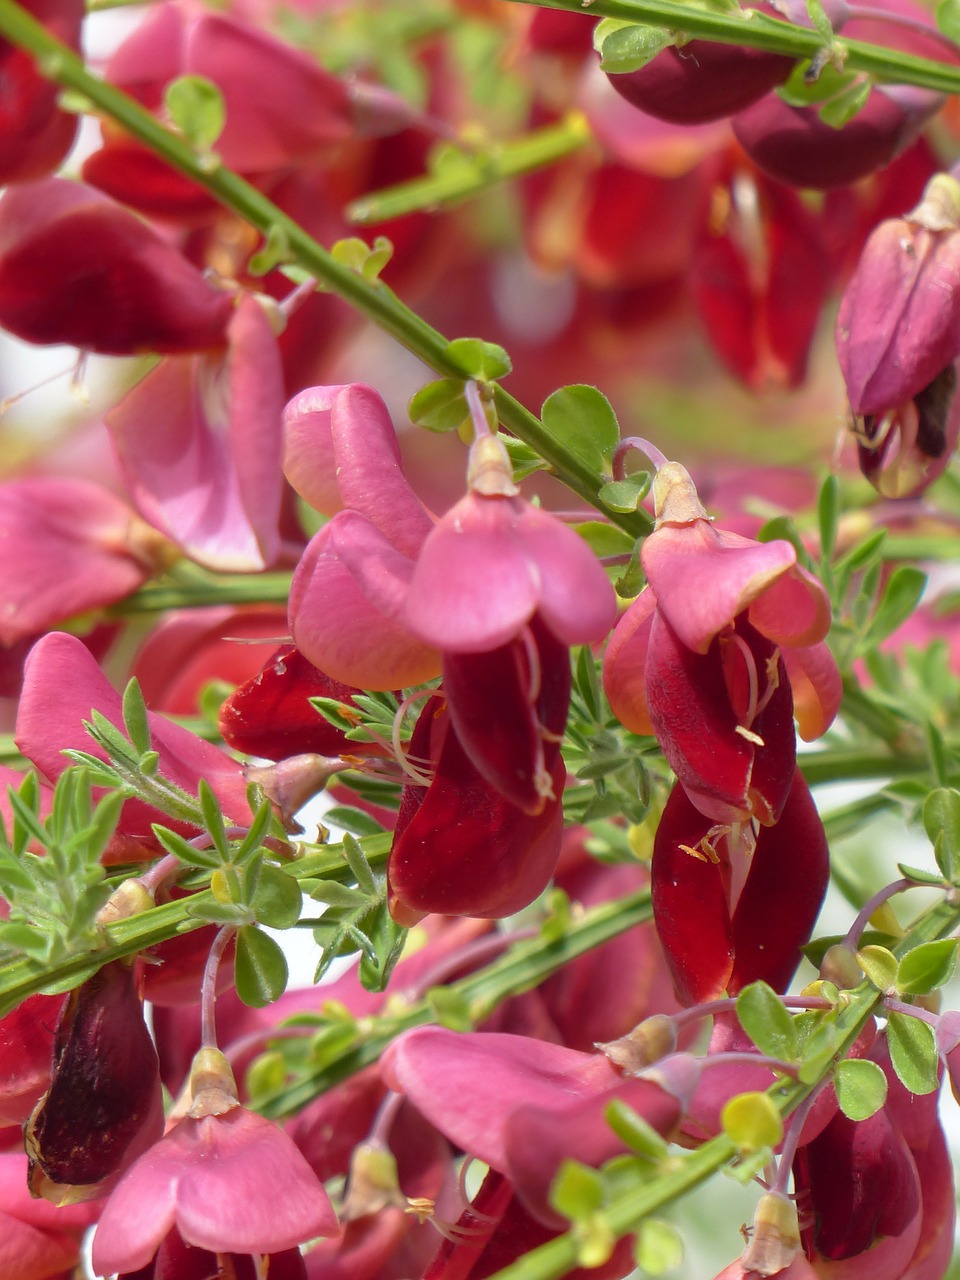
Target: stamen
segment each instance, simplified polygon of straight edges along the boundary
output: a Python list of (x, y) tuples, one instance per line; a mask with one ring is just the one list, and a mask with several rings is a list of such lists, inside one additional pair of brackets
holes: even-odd
[(87, 353), (80, 353), (76, 361), (20, 391), (12, 393), (0, 401), (0, 417), (15, 405), (35, 392), (70, 374), (70, 393), (84, 404), (89, 403), (89, 395), (83, 381), (87, 360)]
[(391, 743), (397, 762), (405, 775), (411, 779), (417, 786), (428, 787), (433, 780), (431, 775), (417, 769), (412, 762), (412, 758), (408, 753), (400, 735), (404, 717), (409, 707), (425, 697), (434, 696), (435, 690), (427, 689), (410, 694), (400, 704), (395, 715), (392, 728)]
[[(723, 637), (726, 642), (733, 645), (744, 661), (748, 684), (747, 706), (742, 721), (737, 727), (737, 732), (747, 736), (756, 717), (758, 709), (759, 684), (756, 663), (752, 652), (743, 638), (732, 630)], [(750, 739), (763, 745), (762, 740), (755, 737)]]

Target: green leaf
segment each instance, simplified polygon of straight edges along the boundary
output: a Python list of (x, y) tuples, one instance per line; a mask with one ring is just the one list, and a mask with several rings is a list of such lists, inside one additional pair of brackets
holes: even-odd
[(215, 869), (222, 865), (220, 856), (214, 851), (196, 848), (178, 834), (158, 824), (152, 824), (151, 828), (156, 838), (165, 850), (185, 864), (205, 869)]
[(368, 861), (358, 841), (348, 833), (344, 837), (342, 844), (343, 853), (360, 889), (369, 896), (375, 895), (377, 891), (376, 879)]
[(226, 117), (225, 101), (220, 90), (210, 79), (197, 75), (184, 75), (170, 82), (165, 90), (164, 101), (172, 122), (190, 144), (199, 151), (206, 152), (210, 150), (222, 133)]
[(633, 513), (638, 510), (649, 491), (652, 480), (651, 472), (639, 471), (626, 476), (623, 480), (606, 482), (601, 488), (598, 495), (603, 504), (612, 511)]
[(960, 42), (960, 0), (942, 0), (936, 10), (936, 23), (939, 30), (950, 39), (956, 42)]
[(549, 396), (542, 406), (541, 415), (544, 428), (554, 438), (593, 470), (610, 474), (613, 455), (620, 441), (620, 431), (616, 415), (609, 401), (596, 387), (580, 384), (562, 387)]
[(249, 274), (257, 277), (265, 275), (280, 265), (289, 261), (291, 257), (291, 250), (286, 232), (281, 226), (271, 225), (263, 244), (250, 258), (247, 269)]
[(833, 26), (822, 5), (819, 0), (806, 0), (806, 7), (808, 15), (815, 30), (827, 41), (831, 41), (835, 35)]
[(335, 242), (330, 251), (335, 260), (364, 278), (367, 282), (372, 284), (378, 281), (379, 276), (393, 255), (393, 245), (386, 237), (378, 236), (371, 247), (359, 237), (348, 237)]
[(877, 945), (869, 945), (861, 948), (855, 955), (866, 977), (881, 991), (889, 991), (895, 984), (899, 965), (896, 956), (887, 948)]
[(646, 1275), (659, 1276), (680, 1266), (684, 1258), (684, 1247), (681, 1235), (673, 1224), (661, 1219), (653, 1218), (645, 1218), (635, 1239), (634, 1256), (637, 1265)]
[(471, 1006), (467, 997), (454, 989), (442, 986), (437, 986), (427, 990), (426, 1000), (440, 1025), (456, 1032), (471, 1032), (474, 1028), (474, 1020), (471, 1014)]
[(205, 778), (201, 778), (198, 785), (198, 796), (205, 827), (212, 840), (214, 847), (221, 856), (222, 862), (232, 861), (226, 837), (224, 820), (219, 801), (210, 785)]
[(242, 1001), (250, 1007), (259, 1008), (270, 1004), (282, 995), (288, 979), (287, 963), (282, 950), (274, 939), (255, 926), (246, 925), (237, 931), (235, 969), (237, 993)]
[(844, 1115), (851, 1120), (858, 1121), (867, 1119), (878, 1111), (886, 1100), (888, 1084), (883, 1070), (874, 1062), (864, 1059), (846, 1059), (838, 1064), (833, 1079), (839, 1106)]
[(139, 682), (133, 677), (126, 686), (122, 701), (122, 717), (125, 728), (132, 744), (141, 755), (151, 750), (151, 736), (146, 707)]
[(409, 402), (408, 411), (411, 422), (420, 427), (436, 433), (456, 431), (470, 419), (470, 411), (465, 398), (465, 382), (460, 379), (446, 378), (430, 382), (416, 392)]
[(475, 338), (459, 338), (448, 343), (445, 354), (463, 374), (464, 378), (484, 382), (494, 381), (503, 377), (512, 371), (512, 362), (506, 350), (497, 344), (488, 342)]
[(866, 104), (872, 87), (869, 81), (865, 81), (855, 82), (825, 103), (819, 110), (819, 118), (833, 129), (841, 129), (859, 114)]
[(929, 794), (923, 805), (922, 820), (927, 834), (932, 843), (937, 864), (948, 881), (955, 883), (960, 875), (960, 792), (954, 788), (938, 788)]
[(798, 1056), (798, 1037), (793, 1018), (772, 988), (763, 981), (757, 981), (742, 989), (737, 998), (737, 1016), (744, 1030), (761, 1052), (775, 1058), (792, 1061)]
[(887, 1040), (892, 1063), (897, 1075), (906, 1088), (913, 1094), (927, 1094), (933, 1092), (939, 1088), (938, 1068), (939, 1058), (935, 1032), (932, 1026), (920, 1019), (897, 1011), (889, 1011), (887, 1023)]
[(944, 885), (943, 876), (932, 872), (903, 863), (898, 863), (897, 868), (902, 876), (923, 885), (942, 889)]
[(604, 1202), (604, 1188), (602, 1175), (598, 1171), (568, 1159), (563, 1162), (550, 1190), (550, 1203), (555, 1210), (572, 1221), (579, 1221), (589, 1217), (600, 1209)]
[(914, 611), (920, 600), (927, 582), (927, 576), (915, 567), (902, 565), (893, 570), (875, 612), (863, 637), (865, 647), (873, 647), (893, 633)]
[(366, 990), (373, 992), (382, 992), (386, 987), (393, 969), (400, 957), (408, 931), (394, 922), (384, 901), (379, 906), (372, 920), (368, 925), (369, 950), (365, 950), (361, 956), (358, 973), (361, 983)]
[(834, 549), (839, 521), (840, 503), (840, 488), (838, 478), (834, 475), (829, 475), (821, 487), (818, 500), (818, 518), (822, 560), (829, 561)]
[(365, 837), (384, 833), (384, 826), (368, 813), (351, 806), (341, 805), (332, 807), (324, 813), (324, 822), (342, 829), (356, 836)]
[(782, 1120), (774, 1103), (767, 1094), (759, 1092), (746, 1092), (730, 1099), (724, 1106), (721, 1113), (721, 1124), (726, 1134), (736, 1145), (740, 1151), (751, 1153), (775, 1146), (781, 1141), (783, 1130)]
[(335, 881), (323, 881), (309, 889), (310, 898), (333, 908), (341, 908), (353, 911), (365, 907), (369, 901), (368, 895), (361, 890), (341, 884)]
[(299, 883), (292, 877), (279, 868), (266, 863), (261, 870), (250, 906), (258, 922), (275, 929), (281, 930), (293, 927), (300, 918), (303, 901), (303, 896)]
[(643, 67), (665, 48), (675, 44), (675, 40), (666, 29), (631, 23), (597, 33), (602, 70), (611, 74), (631, 72)]
[(945, 984), (951, 978), (956, 967), (958, 940), (947, 938), (921, 944), (907, 952), (900, 961), (896, 978), (896, 988), (902, 994), (914, 995), (927, 993)]
[(599, 521), (585, 521), (572, 526), (587, 543), (598, 557), (631, 555), (637, 540), (616, 526)]

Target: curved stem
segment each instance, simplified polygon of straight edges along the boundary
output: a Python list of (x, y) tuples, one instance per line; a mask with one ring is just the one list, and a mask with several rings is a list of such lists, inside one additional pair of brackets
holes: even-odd
[(875, 893), (863, 906), (850, 927), (841, 944), (854, 951), (858, 948), (862, 933), (874, 912), (892, 897), (905, 890), (916, 886), (916, 882), (907, 878), (901, 878), (884, 887)]
[(223, 955), (229, 943), (238, 930), (232, 926), (225, 926), (219, 930), (210, 949), (204, 971), (201, 989), (201, 1042), (203, 1047), (217, 1048), (217, 1041), (215, 1019), (216, 991), (217, 979)]

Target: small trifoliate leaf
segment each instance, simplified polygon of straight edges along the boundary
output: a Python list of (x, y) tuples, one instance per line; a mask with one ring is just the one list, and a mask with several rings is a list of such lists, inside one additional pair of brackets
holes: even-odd
[(938, 1068), (939, 1056), (934, 1028), (921, 1019), (892, 1010), (887, 1017), (887, 1041), (893, 1067), (902, 1083), (913, 1094), (925, 1094), (933, 1092), (939, 1087)]
[(474, 1024), (471, 1014), (469, 999), (460, 992), (448, 987), (438, 986), (427, 991), (426, 1000), (440, 1025), (456, 1032), (468, 1032), (473, 1030)]
[(887, 1079), (882, 1069), (875, 1063), (866, 1059), (846, 1059), (838, 1064), (834, 1076), (834, 1084), (840, 1109), (849, 1120), (857, 1121), (866, 1120), (883, 1106), (887, 1093)]
[(960, 0), (942, 0), (936, 10), (936, 25), (942, 33), (955, 42), (960, 42)]
[(925, 994), (945, 984), (951, 978), (956, 967), (958, 940), (947, 938), (921, 944), (911, 950), (900, 960), (895, 983), (897, 990), (902, 994)]
[(854, 83), (820, 107), (819, 115), (821, 120), (832, 128), (840, 130), (853, 119), (865, 106), (871, 91), (871, 85), (866, 81), (859, 83)]
[(199, 151), (209, 151), (222, 133), (226, 117), (224, 97), (219, 88), (207, 78), (197, 75), (183, 75), (171, 81), (166, 88), (164, 98), (166, 107), (172, 122), (190, 144)]
[(926, 586), (927, 578), (923, 572), (911, 566), (900, 565), (894, 570), (886, 584), (879, 602), (863, 638), (864, 646), (868, 648), (874, 647), (894, 632), (915, 610)]
[(607, 31), (601, 38), (598, 46), (601, 58), (601, 69), (610, 74), (627, 73), (643, 67), (664, 49), (676, 43), (666, 29), (630, 23)]
[(460, 379), (447, 378), (433, 381), (418, 390), (409, 401), (408, 412), (411, 422), (424, 429), (437, 433), (453, 432), (460, 429), (470, 418), (470, 411), (465, 398), (465, 382)]
[(300, 918), (303, 902), (303, 894), (297, 881), (279, 868), (268, 864), (262, 867), (250, 905), (257, 921), (269, 927), (281, 930), (293, 927)]
[(378, 236), (371, 247), (359, 237), (347, 237), (334, 243), (330, 251), (337, 262), (361, 276), (369, 283), (375, 283), (393, 255), (393, 245), (386, 237)]
[(274, 939), (255, 926), (248, 925), (238, 929), (236, 941), (235, 975), (237, 993), (242, 1001), (250, 1007), (259, 1008), (270, 1004), (282, 995), (288, 979), (288, 966), (283, 952)]
[(632, 513), (639, 509), (650, 488), (652, 478), (650, 472), (641, 471), (632, 473), (621, 480), (608, 482), (601, 487), (598, 496), (605, 506), (611, 511)]
[(925, 830), (933, 845), (935, 859), (944, 876), (953, 884), (960, 875), (960, 790), (942, 787), (930, 792), (923, 805), (922, 818)]
[(575, 1222), (584, 1220), (597, 1212), (602, 1207), (604, 1200), (604, 1188), (602, 1176), (598, 1171), (569, 1159), (563, 1162), (550, 1190), (550, 1203), (557, 1212)]
[(614, 453), (620, 441), (620, 431), (616, 415), (609, 401), (596, 387), (580, 384), (559, 388), (543, 404), (541, 414), (543, 425), (548, 433), (593, 470), (609, 474)]
[(448, 343), (445, 354), (463, 374), (464, 378), (485, 382), (497, 380), (509, 374), (512, 369), (512, 362), (507, 352), (502, 346), (475, 338), (459, 338)]
[(647, 1218), (643, 1222), (635, 1238), (634, 1255), (637, 1266), (648, 1275), (659, 1276), (680, 1266), (684, 1257), (684, 1247), (682, 1238), (676, 1228), (670, 1223), (661, 1219)]
[(767, 1094), (758, 1092), (747, 1092), (730, 1099), (723, 1108), (721, 1115), (721, 1123), (725, 1132), (741, 1151), (749, 1153), (776, 1146), (781, 1141), (783, 1129), (782, 1120), (776, 1107)]
[(775, 1058), (793, 1061), (798, 1054), (798, 1038), (793, 1018), (772, 988), (763, 981), (757, 981), (744, 988), (737, 997), (737, 1016), (744, 1030), (761, 1052)]
[(857, 960), (866, 977), (881, 991), (886, 991), (892, 988), (896, 981), (899, 964), (895, 955), (886, 948), (878, 945), (869, 945), (861, 948), (856, 954)]

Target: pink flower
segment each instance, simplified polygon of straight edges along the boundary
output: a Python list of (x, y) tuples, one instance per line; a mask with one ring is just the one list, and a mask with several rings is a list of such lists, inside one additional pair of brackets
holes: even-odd
[(795, 759), (791, 681), (796, 672), (801, 728), (806, 738), (823, 733), (837, 711), (841, 691), (838, 671), (823, 641), (830, 624), (829, 600), (821, 584), (797, 564), (795, 548), (783, 539), (763, 544), (713, 527), (684, 468), (673, 462), (661, 467), (656, 478), (657, 527), (644, 543), (641, 557), (649, 585), (619, 623), (604, 656), (604, 684), (614, 712), (635, 733), (655, 733), (671, 766), (697, 808), (718, 823), (742, 822), (754, 815), (763, 823), (775, 822), (792, 785)]
[(234, 300), (215, 287), (170, 244), (132, 212), (87, 185), (56, 177), (12, 187), (0, 201), (0, 325), (25, 341), (40, 344), (68, 343), (84, 350), (116, 355), (193, 352), (223, 344)]
[(277, 338), (263, 307), (250, 295), (241, 296), (227, 327), (225, 347), (216, 351), (164, 360), (130, 391), (106, 419), (125, 483), (140, 514), (200, 564), (220, 572), (253, 572), (270, 566), (278, 554), (282, 477), (279, 465), (283, 400), (283, 373)]
[(96, 1208), (86, 1204), (55, 1207), (44, 1200), (32, 1198), (28, 1190), (26, 1176), (27, 1156), (23, 1153), (0, 1152), (0, 1280), (60, 1280), (66, 1274), (72, 1274), (80, 1259), (80, 1244), (86, 1229), (96, 1215)]
[(16, 481), (0, 487), (0, 643), (10, 645), (82, 613), (124, 599), (177, 556), (176, 550), (158, 531), (141, 521), (127, 504), (107, 490), (85, 480), (66, 478), (44, 478)]
[(325, 1191), (289, 1137), (271, 1121), (236, 1105), (223, 1114), (184, 1118), (129, 1169), (111, 1195), (99, 1223), (93, 1246), (93, 1266), (99, 1275), (138, 1270), (149, 1262), (174, 1227), (186, 1243), (215, 1253), (270, 1254), (291, 1249), (312, 1238), (337, 1234), (337, 1221)]
[[(122, 725), (121, 699), (83, 643), (75, 637), (54, 631), (45, 636), (32, 648), (25, 667), (24, 688), (18, 712), (16, 738), (19, 749), (52, 782), (71, 764), (63, 749), (76, 749), (107, 758), (82, 727), (94, 708), (115, 725)], [(229, 819), (250, 821), (246, 787), (240, 767), (218, 748), (159, 715), (148, 714), (154, 749), (159, 753), (159, 774), (193, 797), (201, 777), (207, 779)], [(138, 800), (129, 800), (124, 805), (119, 828), (121, 834), (134, 840), (143, 840), (153, 848), (151, 823), (160, 821), (182, 830), (188, 828)]]

